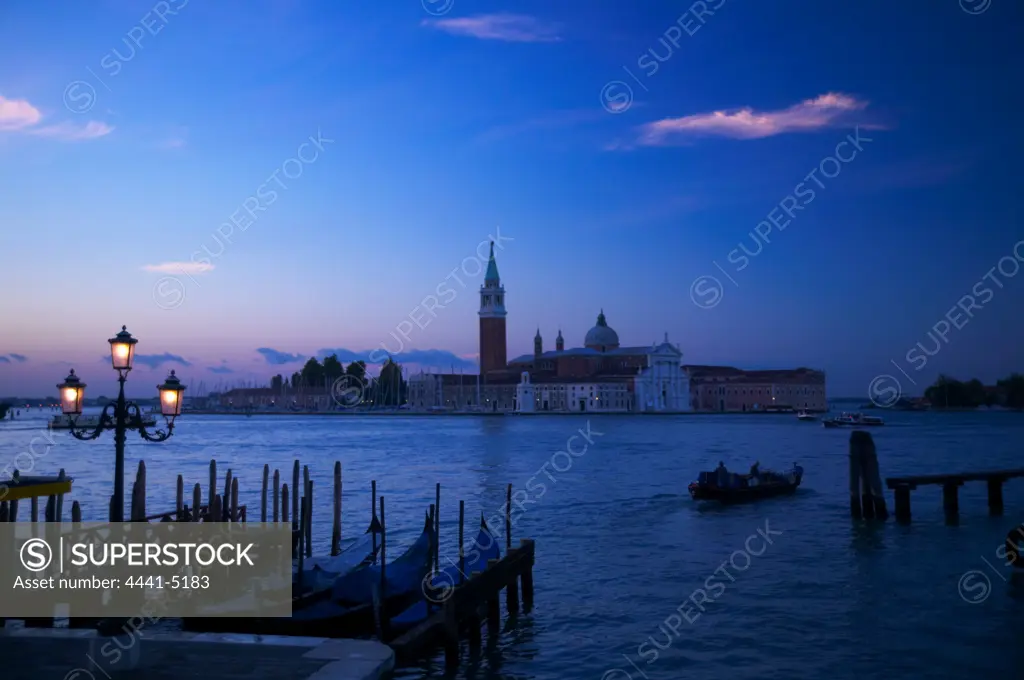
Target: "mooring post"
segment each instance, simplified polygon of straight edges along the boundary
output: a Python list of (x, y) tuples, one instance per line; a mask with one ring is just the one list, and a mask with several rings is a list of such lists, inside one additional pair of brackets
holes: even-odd
[(307, 489), (306, 493), (307, 505), (306, 513), (307, 515), (305, 527), (306, 534), (305, 538), (306, 542), (306, 556), (312, 558), (312, 531), (314, 482), (310, 479), (307, 483)]
[(200, 522), (200, 517), (201, 499), (202, 495), (201, 484), (197, 482), (194, 486), (193, 491), (193, 504), (191, 516), (191, 520), (194, 522)]
[(381, 572), (380, 585), (381, 601), (386, 602), (387, 593), (386, 588), (386, 533), (385, 510), (385, 501), (382, 495), (379, 500), (380, 506), (380, 531), (381, 535), (380, 572)]
[(334, 466), (333, 489), (333, 509), (332, 526), (331, 555), (336, 557), (341, 551), (341, 523), (342, 501), (342, 476), (341, 461), (336, 461)]
[(184, 504), (184, 487), (183, 476), (179, 474), (176, 480), (176, 497), (175, 520), (181, 522)]
[(459, 664), (459, 649), (458, 628), (454, 598), (449, 598), (443, 605), (444, 618), (443, 633), (445, 661), (446, 670), (451, 671), (455, 670)]
[(962, 482), (958, 481), (947, 481), (943, 486), (943, 506), (948, 520), (952, 521), (957, 519), (959, 511), (958, 498), (958, 489)]
[(266, 523), (268, 515), (268, 497), (269, 475), (269, 464), (264, 465), (261, 489), (261, 523)]
[(239, 483), (237, 477), (233, 477), (231, 490), (230, 507), (231, 521), (236, 522), (240, 521), (239, 508)]
[(372, 537), (372, 544), (373, 554), (376, 555), (377, 547), (377, 535), (379, 528), (377, 520), (376, 502), (376, 480), (371, 480), (371, 520), (370, 529)]
[(990, 515), (999, 516), (1003, 514), (1004, 507), (1003, 500), (1003, 484), (1005, 480), (1001, 478), (995, 477), (987, 480), (988, 494), (988, 504)]
[(465, 579), (464, 544), (464, 520), (465, 504), (464, 500), (460, 500), (459, 511), (458, 555), (459, 561), (460, 585)]
[[(209, 469), (209, 489), (208, 508), (207, 513), (209, 514), (212, 509), (214, 496), (216, 495), (216, 488), (217, 478), (216, 463), (215, 459), (211, 459)], [(197, 507), (197, 513), (198, 511), (198, 505)]]
[(282, 485), (281, 492), (281, 521), (284, 523), (288, 523), (289, 519), (289, 495), (288, 484), (286, 483)]
[(231, 485), (233, 477), (233, 471), (229, 468), (226, 474), (224, 491), (222, 495), (222, 504), (221, 508), (224, 516), (218, 518), (218, 520), (226, 519), (230, 519), (230, 513)]
[(292, 504), (291, 511), (292, 515), (293, 529), (298, 529), (299, 515), (299, 508), (298, 508), (300, 485), (300, 463), (297, 458), (293, 463), (292, 486)]
[(30, 510), (31, 522), (38, 522), (38, 512), (39, 508), (38, 503), (38, 497), (32, 496), (30, 503)]
[(861, 516), (865, 519), (875, 519), (875, 505), (871, 489), (870, 479), (871, 473), (870, 454), (874, 447), (870, 434), (861, 430), (855, 430), (850, 434), (849, 447), (851, 459), (851, 466), (855, 462), (858, 467), (857, 475), (860, 487), (860, 504)]
[(529, 612), (532, 608), (533, 604), (533, 576), (532, 571), (534, 563), (534, 541), (531, 539), (522, 539), (520, 545), (520, 550), (527, 553), (529, 557), (521, 574), (523, 605), (525, 612)]
[(281, 470), (273, 470), (273, 521), (276, 525), (281, 518)]
[(440, 503), (441, 487), (440, 483), (436, 483), (436, 489), (434, 523), (434, 572), (437, 573), (440, 571), (439, 566), (439, 521)]
[(860, 449), (853, 444), (853, 438), (851, 435), (851, 441), (849, 451), (849, 485), (851, 516), (855, 519), (861, 519), (863, 516), (861, 502), (861, 478), (862, 470)]
[(895, 514), (897, 521), (908, 523), (911, 521), (911, 505), (910, 498), (911, 486), (908, 484), (899, 484), (894, 488), (895, 510)]
[[(481, 631), (481, 621), (478, 614), (479, 606), (479, 601), (470, 603), (471, 610), (466, 618), (466, 622), (470, 652), (474, 654), (479, 652), (482, 640)], [(482, 576), (480, 572), (476, 572), (470, 576), (470, 580), (478, 579)]]
[[(497, 637), (500, 633), (500, 601), (498, 593), (488, 598), (487, 607), (487, 617), (489, 641), (492, 642), (496, 641)], [(487, 561), (487, 572), (494, 568), (498, 563), (499, 559), (491, 559)]]
[[(507, 585), (506, 596), (507, 609), (510, 615), (516, 614), (519, 609), (519, 605), (518, 582), (516, 574), (512, 574)], [(511, 528), (512, 530), (511, 518), (512, 484), (508, 484), (507, 489), (507, 495), (505, 507), (506, 541), (506, 557), (511, 554), (512, 548)]]

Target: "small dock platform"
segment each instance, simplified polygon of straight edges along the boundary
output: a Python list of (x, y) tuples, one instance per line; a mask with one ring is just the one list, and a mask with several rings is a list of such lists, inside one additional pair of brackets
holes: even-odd
[(18, 628), (0, 629), (0, 656), (5, 659), (3, 677), (7, 680), (35, 680), (46, 677), (86, 680), (177, 680), (183, 677), (209, 677), (224, 680), (374, 680), (387, 676), (394, 669), (394, 653), (385, 645), (374, 641), (222, 634), (196, 634), (147, 630), (119, 638), (101, 637), (93, 630)]
[(430, 652), (439, 645), (444, 646), (446, 665), (450, 670), (458, 666), (460, 637), (464, 634), (469, 643), (471, 653), (480, 650), (482, 623), (486, 618), (489, 638), (495, 639), (500, 635), (501, 623), (500, 595), (502, 590), (506, 590), (506, 608), (511, 617), (519, 612), (519, 586), (521, 582), (523, 611), (529, 612), (533, 604), (533, 569), (535, 557), (534, 540), (524, 539), (517, 548), (512, 548), (499, 560), (490, 560), (485, 571), (475, 573), (448, 592), (446, 598), (429, 618), (389, 643), (399, 660), (409, 660)]
[(1024, 469), (1008, 469), (989, 471), (963, 472), (950, 474), (934, 474), (886, 478), (887, 487), (894, 490), (896, 520), (909, 522), (911, 517), (910, 500), (910, 492), (920, 486), (939, 485), (943, 486), (943, 505), (948, 520), (955, 521), (959, 513), (958, 489), (967, 482), (982, 481), (987, 482), (988, 492), (988, 505), (991, 516), (1003, 515), (1003, 484), (1010, 479), (1024, 477)]

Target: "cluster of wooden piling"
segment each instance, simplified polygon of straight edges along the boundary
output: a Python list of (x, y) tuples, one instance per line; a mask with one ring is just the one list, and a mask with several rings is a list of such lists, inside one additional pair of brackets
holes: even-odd
[[(33, 495), (27, 497), (30, 503), (29, 516), (29, 521), (34, 523), (39, 521), (39, 498), (45, 496), (47, 500), (43, 511), (43, 522), (62, 522), (64, 503), (67, 491), (70, 487), (70, 480), (67, 476), (64, 469), (60, 469), (58, 477), (52, 484), (33, 487)], [(16, 484), (21, 478), (20, 471), (15, 470), (12, 476), (13, 485), (4, 495), (12, 499), (0, 502), (0, 522), (17, 522), (19, 516), (20, 494), (11, 490), (17, 488)], [(72, 505), (72, 521), (80, 521), (81, 513), (79, 505), (76, 500)]]
[(888, 516), (880, 475), (876, 448), (870, 433), (860, 430), (856, 430), (851, 433), (849, 445), (849, 470), (851, 515), (856, 519), (876, 519), (885, 520)]
[[(535, 558), (535, 545), (533, 540), (523, 539), (518, 547), (512, 548), (511, 496), (513, 488), (508, 485), (505, 518), (506, 553), (501, 559), (488, 561), (486, 570), (466, 576), (464, 566), (464, 502), (460, 500), (459, 541), (459, 564), (460, 582), (452, 589), (436, 611), (423, 622), (389, 643), (401, 660), (414, 658), (441, 644), (445, 651), (446, 666), (450, 671), (459, 665), (460, 638), (465, 635), (471, 654), (477, 654), (482, 644), (481, 627), (486, 619), (490, 643), (496, 642), (501, 632), (501, 591), (505, 590), (506, 607), (509, 615), (514, 617), (520, 610), (520, 581), (522, 589), (522, 608), (526, 613), (533, 607), (533, 569)], [(439, 564), (435, 556), (435, 574)]]

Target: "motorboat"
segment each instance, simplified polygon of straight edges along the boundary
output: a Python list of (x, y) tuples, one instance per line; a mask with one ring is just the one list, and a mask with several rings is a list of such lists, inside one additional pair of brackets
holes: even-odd
[(797, 420), (804, 422), (815, 422), (818, 420), (817, 416), (807, 412), (806, 410), (802, 410), (797, 413)]
[(754, 474), (744, 475), (717, 470), (699, 473), (698, 480), (689, 485), (688, 489), (693, 499), (700, 501), (718, 501), (722, 503), (733, 503), (746, 502), (781, 495), (794, 493), (801, 483), (804, 469), (795, 463), (793, 468), (779, 473), (768, 470), (760, 470)]

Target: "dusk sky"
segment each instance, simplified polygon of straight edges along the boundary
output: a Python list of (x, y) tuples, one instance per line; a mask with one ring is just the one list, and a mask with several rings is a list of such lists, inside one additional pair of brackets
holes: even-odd
[[(259, 380), (300, 369), (303, 358), (336, 349), (344, 362), (386, 345), (406, 365), (473, 371), (478, 342), (478, 293), (488, 240), (496, 238), (498, 267), (507, 292), (509, 358), (529, 352), (538, 326), (549, 350), (560, 328), (569, 347), (579, 346), (602, 308), (624, 345), (679, 342), (686, 363), (768, 368), (807, 366), (827, 371), (830, 396), (865, 396), (875, 375), (892, 374), (908, 395), (917, 395), (941, 373), (990, 382), (1024, 368), (1021, 310), (1024, 305), (1020, 88), (1022, 7), (1016, 0), (821, 1), (571, 2), (200, 0), (67, 2), (7, 0), (0, 7), (0, 39), (7, 56), (0, 65), (0, 395), (49, 395), (74, 365), (94, 397), (116, 391), (106, 340), (127, 324), (142, 360), (129, 379), (131, 396), (149, 396), (172, 367), (187, 384)], [(442, 305), (425, 314), (421, 303), (433, 294)]]

